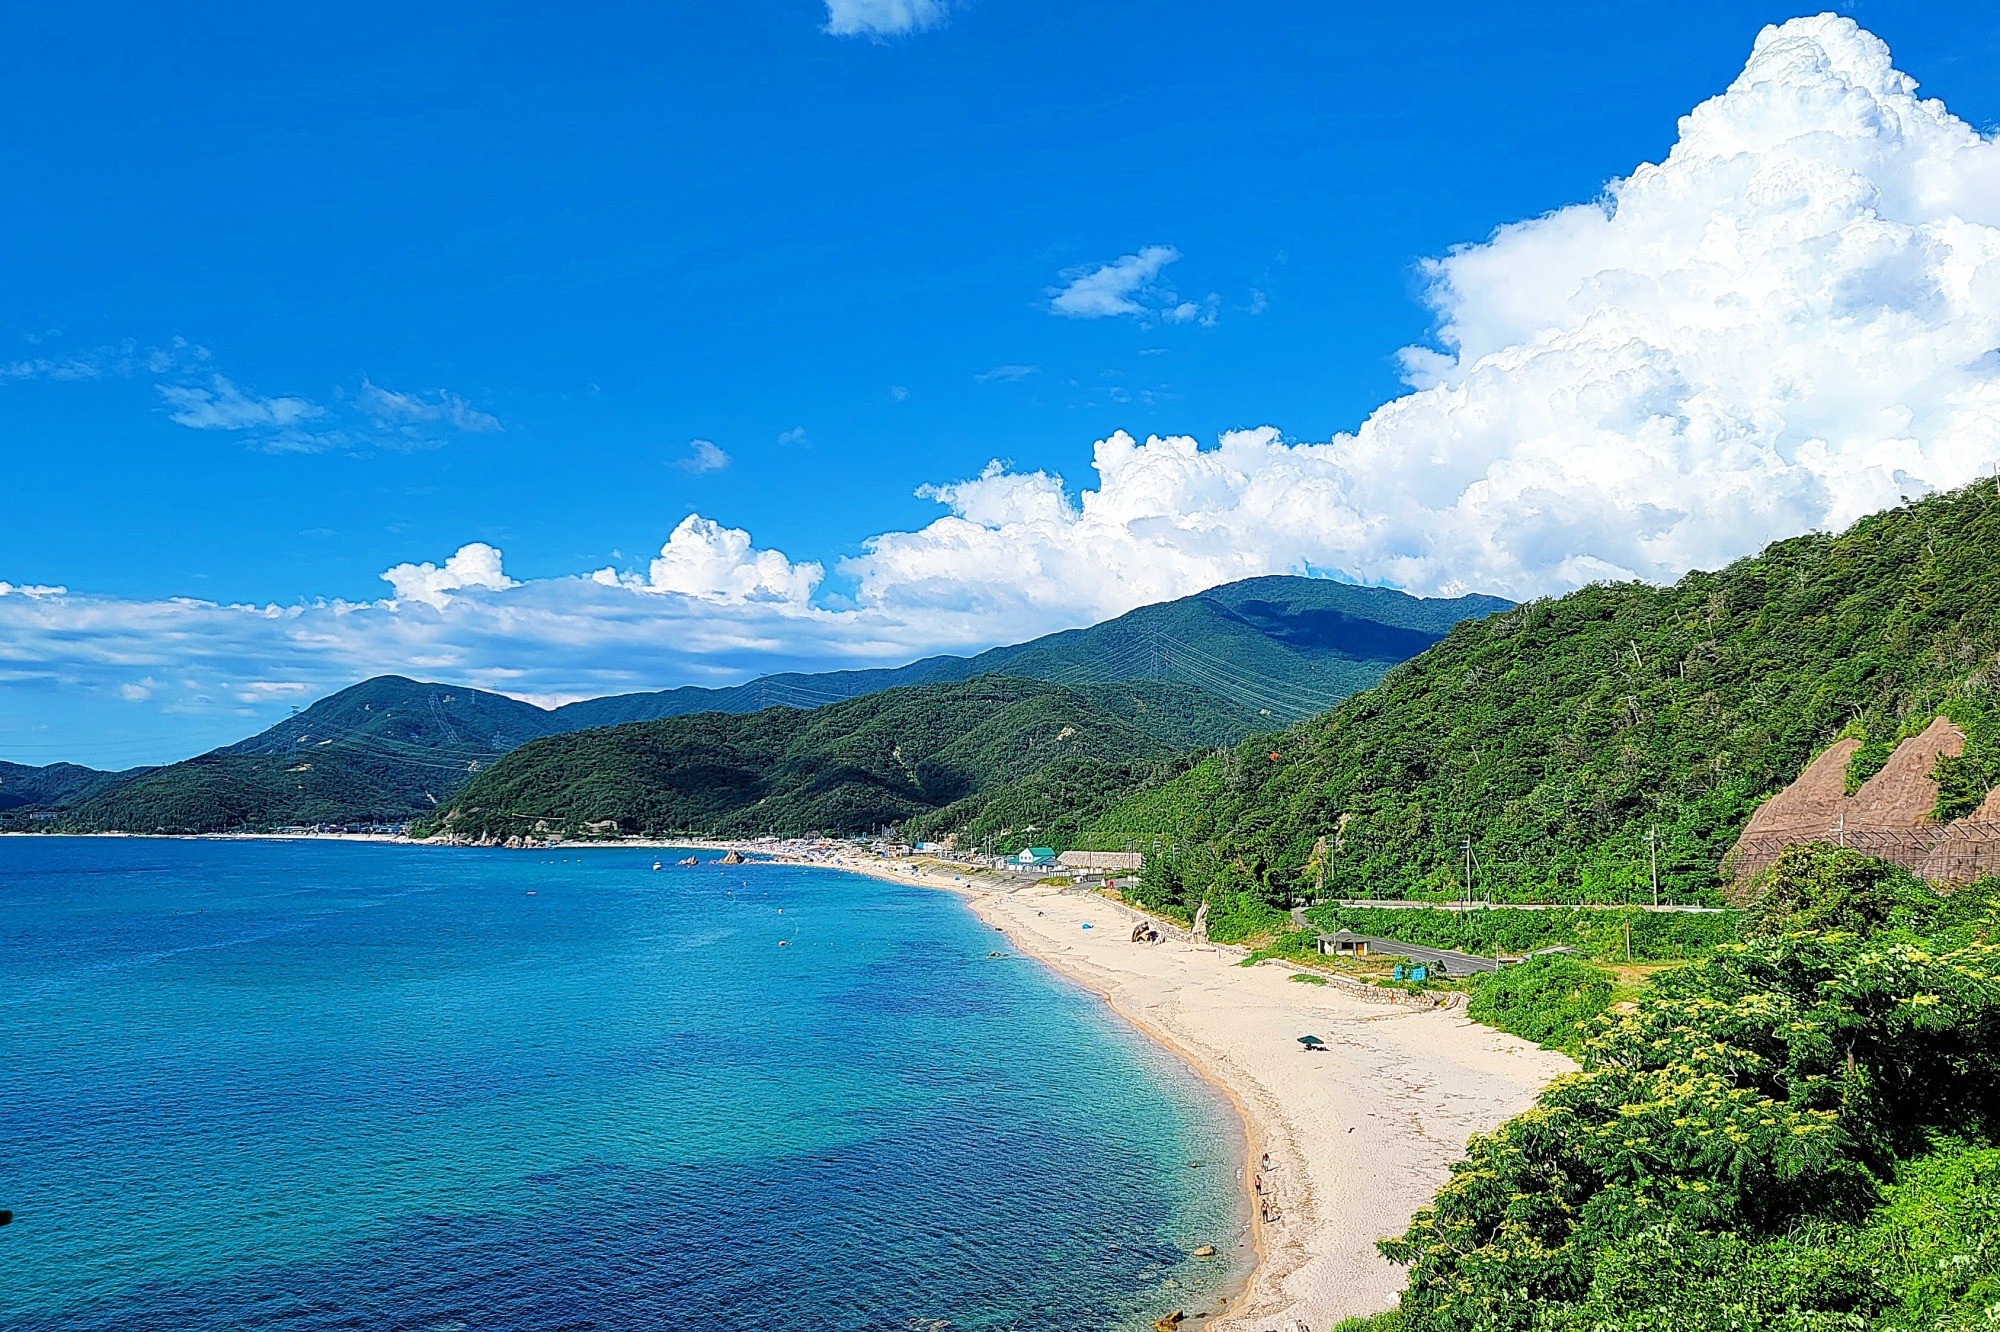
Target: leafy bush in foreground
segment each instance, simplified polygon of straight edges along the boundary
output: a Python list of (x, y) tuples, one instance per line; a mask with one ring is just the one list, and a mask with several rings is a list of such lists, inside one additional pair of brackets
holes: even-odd
[[(1582, 1071), (1551, 1084), (1533, 1109), (1474, 1141), (1447, 1185), (1382, 1252), (1411, 1269), (1398, 1312), (1408, 1332), (1701, 1332), (1743, 1329), (1915, 1331), (1991, 1327), (2000, 1288), (1992, 1235), (2000, 1207), (1993, 1133), (2000, 1124), (2000, 884), (1985, 883), (1948, 899), (1914, 896), (1892, 913), (1897, 923), (1865, 935), (1841, 929), (1760, 935), (1657, 977), (1629, 1016), (1603, 1019), (1581, 1050)], [(1772, 887), (1775, 921), (1790, 900), (1811, 915), (1811, 883), (1823, 881), (1829, 862), (1798, 860)], [(1831, 865), (1850, 886), (1866, 867)]]
[(1810, 844), (1786, 848), (1752, 887), (1752, 904), (1744, 914), (1742, 932), (1748, 936), (1836, 930), (1857, 933), (1872, 931), (1894, 920), (1935, 910), (1938, 895), (1906, 870), (1852, 850), (1825, 844)]

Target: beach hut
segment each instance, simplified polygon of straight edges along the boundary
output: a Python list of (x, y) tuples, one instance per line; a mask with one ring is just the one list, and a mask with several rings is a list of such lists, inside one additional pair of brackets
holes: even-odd
[(1057, 854), (1052, 848), (1038, 847), (1030, 847), (1022, 850), (1015, 858), (1015, 862), (1024, 867), (1038, 868), (1057, 863)]
[[(1500, 966), (1520, 959), (1477, 955), (1452, 950), (1412, 944), (1394, 939), (1362, 935), (1345, 929), (1317, 935), (1317, 951), (1323, 955), (1358, 958), (1381, 957), (1396, 958), (1425, 971), (1425, 975), (1406, 977), (1410, 979), (1423, 979), (1433, 972), (1442, 976), (1464, 976), (1497, 970)], [(1397, 979), (1405, 979), (1399, 966)]]
[(1333, 932), (1320, 934), (1317, 938), (1317, 951), (1322, 955), (1345, 956), (1361, 958), (1369, 956), (1374, 939), (1345, 929), (1341, 929)]

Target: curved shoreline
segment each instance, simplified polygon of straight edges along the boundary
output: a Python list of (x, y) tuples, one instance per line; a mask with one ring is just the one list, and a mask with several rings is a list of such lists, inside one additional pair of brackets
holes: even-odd
[[(951, 873), (868, 857), (835, 855), (809, 863), (952, 892), (1024, 954), (1100, 997), (1118, 1017), (1177, 1057), (1226, 1098), (1244, 1125), (1243, 1187), (1250, 1208), (1251, 1264), (1220, 1307), (1187, 1322), (1211, 1332), (1293, 1332), (1299, 1322), (1315, 1332), (1347, 1316), (1388, 1308), (1404, 1277), (1374, 1250), (1374, 1239), (1399, 1232), (1445, 1179), (1471, 1133), (1489, 1131), (1529, 1105), (1547, 1082), (1575, 1067), (1566, 1057), (1469, 1021), (1458, 1012), (1370, 1004), (1328, 987), (1290, 984), (1295, 969), (1274, 961), (1243, 968), (1244, 950), (1186, 943), (1131, 944), (1129, 927), (1142, 914), (1095, 893)], [(1328, 1040), (1327, 1054), (1305, 1055), (1294, 1038), (1309, 1030)], [(1267, 1201), (1276, 1213), (1268, 1224), (1259, 1214)]]
[[(1179, 1059), (1227, 1099), (1243, 1127), (1242, 1179), (1250, 1201), (1250, 1265), (1215, 1309), (1189, 1310), (1186, 1327), (1211, 1332), (1315, 1332), (1343, 1318), (1389, 1308), (1404, 1277), (1375, 1251), (1374, 1240), (1403, 1230), (1464, 1154), (1466, 1139), (1529, 1107), (1546, 1083), (1575, 1067), (1566, 1057), (1473, 1023), (1456, 1011), (1373, 1004), (1329, 986), (1289, 984), (1295, 969), (1274, 960), (1243, 968), (1243, 950), (1172, 939), (1151, 945), (1130, 942), (1131, 926), (1143, 914), (1096, 893), (943, 864), (909, 864), (836, 845), (677, 838), (561, 843), (562, 850), (589, 848), (739, 850), (760, 861), (836, 869), (953, 893), (1020, 952), (1099, 997), (1123, 1022)], [(411, 843), (389, 835), (221, 835), (222, 840), (339, 840)], [(1324, 1052), (1306, 1055), (1295, 1040), (1302, 1031), (1323, 1037)]]

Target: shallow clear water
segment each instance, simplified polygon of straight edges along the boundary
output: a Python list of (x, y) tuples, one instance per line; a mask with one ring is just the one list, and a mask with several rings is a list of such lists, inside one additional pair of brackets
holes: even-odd
[(18, 1217), (0, 1232), (0, 1329), (420, 1329), (424, 1332), (626, 1328), (889, 1329), (1090, 1329), (1141, 1326), (1168, 1307), (1201, 1305), (1228, 1281), (1226, 1264), (1184, 1257), (1195, 1244), (1243, 1251), (1235, 1126), (1226, 1106), (1188, 1071), (1033, 961), (985, 956), (1007, 945), (948, 893), (799, 867), (651, 869), (652, 851), (542, 853), (334, 844), (0, 838), (0, 1204)]

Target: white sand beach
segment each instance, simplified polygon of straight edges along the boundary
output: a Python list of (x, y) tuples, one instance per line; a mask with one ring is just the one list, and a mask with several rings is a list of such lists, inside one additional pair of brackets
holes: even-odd
[[(954, 889), (1016, 947), (1097, 992), (1122, 1016), (1177, 1052), (1235, 1103), (1246, 1121), (1246, 1185), (1262, 1180), (1250, 1203), (1259, 1255), (1246, 1287), (1208, 1327), (1215, 1332), (1291, 1332), (1298, 1319), (1317, 1332), (1341, 1318), (1391, 1307), (1405, 1275), (1375, 1252), (1376, 1239), (1399, 1233), (1442, 1182), (1472, 1133), (1487, 1131), (1528, 1106), (1547, 1082), (1575, 1067), (1567, 1057), (1468, 1021), (1460, 1012), (1365, 1002), (1329, 986), (1296, 983), (1282, 964), (1239, 965), (1244, 953), (1172, 940), (1154, 944), (1131, 943), (1132, 910), (1092, 893), (923, 870), (859, 856), (828, 861), (848, 869)], [(1306, 1053), (1296, 1039), (1309, 1033), (1327, 1042), (1324, 1053)], [(1274, 1214), (1268, 1224), (1257, 1217), (1267, 1204)]]

